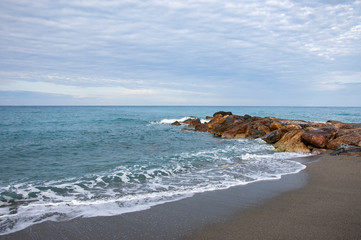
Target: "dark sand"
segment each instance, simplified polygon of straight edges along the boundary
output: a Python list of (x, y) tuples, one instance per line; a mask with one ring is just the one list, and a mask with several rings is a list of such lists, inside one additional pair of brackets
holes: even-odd
[(285, 193), (268, 201), (264, 205), (244, 211), (236, 215), (232, 220), (224, 222), (220, 224), (215, 224), (197, 232), (187, 239), (329, 239), (340, 239), (361, 240), (361, 157), (338, 156), (332, 157), (326, 154), (321, 157), (320, 161), (308, 165), (307, 171), (310, 175), (308, 184), (303, 188)]
[(148, 210), (109, 217), (79, 218), (64, 222), (44, 222), (11, 234), (0, 236), (0, 239), (114, 239), (268, 239), (361, 239), (361, 157), (331, 157), (327, 154), (322, 156), (320, 161), (309, 164), (307, 169), (297, 174), (283, 176), (281, 180), (269, 181), (263, 181), (219, 191), (202, 193), (186, 199), (156, 206)]

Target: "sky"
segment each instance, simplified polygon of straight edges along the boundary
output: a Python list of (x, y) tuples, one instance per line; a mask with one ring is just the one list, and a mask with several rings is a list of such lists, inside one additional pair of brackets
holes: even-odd
[(0, 0), (0, 105), (143, 105), (222, 106), (361, 106), (361, 0), (349, 1), (325, 0), (241, 0), (197, 0), (68, 0), (61, 1), (45, 0)]

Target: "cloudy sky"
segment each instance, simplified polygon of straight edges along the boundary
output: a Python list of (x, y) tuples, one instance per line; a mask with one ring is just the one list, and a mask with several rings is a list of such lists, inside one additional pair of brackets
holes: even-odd
[(361, 106), (361, 0), (352, 1), (322, 0), (232, 0), (148, 0), (74, 0), (64, 1), (42, 0), (0, 0), (0, 105), (221, 105), (254, 106), (258, 105), (337, 106)]

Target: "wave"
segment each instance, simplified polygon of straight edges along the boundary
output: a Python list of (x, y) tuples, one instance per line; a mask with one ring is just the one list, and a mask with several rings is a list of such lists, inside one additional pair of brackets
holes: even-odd
[(56, 221), (69, 220), (78, 217), (88, 217), (117, 215), (129, 212), (144, 210), (156, 205), (189, 197), (201, 192), (218, 190), (263, 180), (278, 179), (283, 175), (297, 173), (305, 168), (304, 164), (289, 160), (298, 157), (308, 156), (308, 154), (283, 153), (275, 152), (272, 146), (258, 141), (243, 139), (224, 141), (228, 144), (213, 148), (168, 155), (161, 158), (158, 165), (150, 165), (145, 162), (126, 166), (119, 166), (108, 172), (102, 172), (77, 178), (70, 178), (56, 181), (40, 182), (29, 182), (19, 183), (0, 188), (1, 193), (0, 210), (0, 235), (16, 232), (34, 224), (49, 220)]
[[(177, 119), (163, 119), (160, 121), (150, 122), (153, 124), (171, 124), (177, 121), (181, 123), (182, 122), (188, 119), (196, 119), (195, 117), (189, 116), (187, 117), (185, 117)], [(200, 119), (201, 121), (201, 123), (206, 123), (210, 120), (203, 119)]]

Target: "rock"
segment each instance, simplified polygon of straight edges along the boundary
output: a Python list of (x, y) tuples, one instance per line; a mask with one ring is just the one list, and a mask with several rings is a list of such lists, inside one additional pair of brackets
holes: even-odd
[(251, 120), (252, 118), (250, 115), (246, 114), (242, 117), (246, 120)]
[(281, 129), (282, 126), (281, 123), (277, 122), (272, 122), (269, 128), (270, 128), (271, 132), (272, 131), (276, 130)]
[(181, 123), (177, 121), (174, 122), (170, 125), (174, 125), (177, 126), (181, 125)]
[[(214, 126), (221, 124), (222, 124), (226, 121), (226, 117), (222, 117), (221, 115), (216, 115), (216, 117), (212, 118), (214, 119), (209, 122), (208, 123), (208, 131), (211, 132), (211, 130), (212, 130)], [(220, 117), (217, 117), (218, 116)]]
[(301, 120), (284, 120), (279, 122), (283, 125), (297, 125), (302, 127), (300, 128), (304, 128), (309, 126), (309, 123), (305, 121)]
[(196, 131), (194, 129), (190, 128), (182, 128), (181, 131)]
[(270, 133), (271, 131), (269, 127), (265, 126), (261, 126), (257, 129), (262, 132), (263, 132), (262, 135), (263, 136), (266, 134)]
[(249, 125), (247, 124), (241, 124), (223, 133), (221, 137), (224, 138), (232, 139), (233, 138), (245, 138), (249, 136)]
[(327, 144), (330, 139), (335, 135), (335, 132), (331, 130), (333, 129), (330, 129), (326, 130), (317, 130), (307, 131), (302, 134), (301, 138), (304, 143), (308, 145), (312, 145), (314, 147), (320, 148), (324, 148)]
[(337, 137), (329, 142), (327, 145), (327, 148), (330, 149), (336, 150), (338, 146), (342, 143), (346, 143), (344, 144), (359, 146), (361, 143), (361, 134), (359, 133), (351, 133)]
[(263, 140), (267, 143), (272, 144), (276, 143), (278, 141), (282, 138), (283, 134), (284, 133), (280, 130), (275, 130), (271, 132), (260, 138)]
[(233, 128), (234, 127), (233, 123), (235, 122), (235, 119), (230, 116), (225, 118), (225, 122), (224, 120), (221, 124), (216, 125), (215, 124), (210, 132), (214, 134), (216, 136), (220, 136), (225, 132)]
[[(183, 128), (182, 131), (197, 131), (204, 132), (208, 131), (223, 138), (262, 138), (266, 143), (273, 144), (278, 151), (297, 152), (310, 152), (311, 149), (313, 154), (319, 154), (323, 152), (325, 148), (336, 150), (341, 143), (351, 145), (353, 149), (352, 151), (347, 150), (348, 154), (358, 154), (354, 148), (361, 148), (361, 123), (344, 123), (336, 121), (329, 121), (326, 123), (316, 123), (299, 120), (286, 119), (282, 119), (271, 117), (261, 117), (246, 115), (242, 116), (234, 115), (230, 112), (225, 112), (221, 111), (216, 113), (211, 117), (206, 117), (209, 122), (205, 123), (201, 123), (200, 119), (192, 117), (182, 122), (177, 121), (171, 124), (179, 126), (183, 123), (188, 124), (189, 128)], [(336, 151), (346, 151), (341, 149)]]
[(325, 127), (328, 126), (324, 123), (320, 123), (316, 122), (317, 123), (311, 122), (308, 123), (309, 127), (318, 128)]
[(333, 156), (341, 154), (352, 155), (350, 156), (360, 155), (361, 157), (361, 147), (357, 147), (350, 145), (342, 143), (336, 148), (338, 149), (330, 154), (332, 156)]
[(201, 122), (199, 118), (190, 118), (184, 121), (183, 122), (183, 123), (188, 124), (189, 127), (194, 127), (199, 124), (201, 124)]
[(287, 124), (289, 125), (285, 125), (280, 128), (280, 130), (284, 132), (288, 132), (294, 130), (300, 130), (303, 128), (299, 125), (295, 124)]
[(223, 116), (230, 115), (232, 115), (232, 112), (219, 111), (219, 112), (214, 113), (213, 116), (214, 118), (216, 115), (220, 115), (219, 114)]
[(195, 131), (203, 132), (207, 132), (208, 130), (208, 126), (205, 124), (199, 124), (195, 126)]
[(328, 120), (326, 123), (326, 125), (332, 125), (334, 127), (340, 128), (344, 128), (348, 125), (344, 123), (338, 121)]
[(336, 137), (337, 137), (350, 134), (353, 133), (357, 133), (361, 134), (361, 128), (357, 128), (353, 129), (339, 129), (337, 132)]
[(313, 155), (319, 155), (324, 153), (328, 150), (324, 149), (314, 148), (311, 153)]
[(270, 132), (270, 129), (266, 126), (260, 126), (256, 128), (252, 128), (250, 132), (250, 138), (253, 138), (254, 139), (262, 137)]
[(354, 148), (354, 146), (343, 143), (341, 143), (336, 149), (336, 150), (341, 151), (349, 150), (353, 148)]
[(309, 153), (310, 149), (301, 141), (301, 135), (305, 132), (302, 130), (291, 130), (283, 135), (281, 139), (277, 142), (274, 145), (277, 151), (286, 152), (296, 152)]

